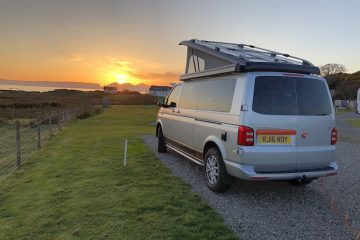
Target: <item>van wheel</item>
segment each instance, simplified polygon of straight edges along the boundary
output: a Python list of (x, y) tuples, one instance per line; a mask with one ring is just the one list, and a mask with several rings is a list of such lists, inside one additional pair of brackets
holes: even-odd
[(163, 134), (162, 129), (163, 128), (159, 127), (158, 132), (158, 152), (161, 153), (166, 153), (167, 148), (166, 147), (165, 140)]
[(288, 183), (295, 186), (304, 186), (309, 184), (313, 182), (313, 179), (296, 179), (292, 180), (289, 180)]
[(218, 149), (215, 148), (211, 148), (206, 152), (205, 157), (205, 180), (210, 190), (214, 192), (224, 192), (226, 191), (230, 188), (231, 184), (231, 177), (227, 174), (225, 165), (223, 161), (222, 157)]

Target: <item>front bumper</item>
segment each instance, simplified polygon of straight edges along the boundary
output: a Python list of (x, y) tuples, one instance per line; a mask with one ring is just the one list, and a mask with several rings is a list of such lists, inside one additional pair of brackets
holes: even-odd
[(233, 162), (234, 161), (224, 160), (225, 163), (228, 174), (229, 174), (240, 179), (249, 180), (282, 180), (301, 179), (305, 177), (310, 179), (333, 175), (337, 174), (338, 170), (338, 166), (335, 162), (331, 162), (325, 170), (316, 170), (312, 171), (310, 170), (304, 171), (273, 173), (258, 173), (254, 171), (254, 166), (246, 165)]

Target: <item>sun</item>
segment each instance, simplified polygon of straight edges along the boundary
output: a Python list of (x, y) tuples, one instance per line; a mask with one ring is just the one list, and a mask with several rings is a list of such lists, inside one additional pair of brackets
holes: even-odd
[(103, 81), (107, 84), (114, 83), (122, 84), (129, 83), (133, 83), (134, 80), (130, 73), (129, 73), (124, 70), (121, 70), (118, 69), (114, 70), (110, 70), (105, 72), (104, 75), (105, 81)]
[(126, 83), (128, 78), (128, 76), (124, 74), (118, 73), (116, 75), (115, 73), (116, 81), (117, 83), (122, 84)]

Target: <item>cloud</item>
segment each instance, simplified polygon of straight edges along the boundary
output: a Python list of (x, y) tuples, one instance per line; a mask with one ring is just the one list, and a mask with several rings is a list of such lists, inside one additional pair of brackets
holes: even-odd
[(77, 54), (70, 54), (69, 57), (68, 61), (69, 60), (71, 62), (78, 62), (83, 61), (83, 57), (81, 55)]

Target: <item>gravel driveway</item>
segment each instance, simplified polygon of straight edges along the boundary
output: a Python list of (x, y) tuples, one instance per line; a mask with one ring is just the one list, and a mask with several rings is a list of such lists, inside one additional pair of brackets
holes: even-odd
[(360, 114), (356, 114), (355, 112), (344, 112), (337, 115), (336, 116), (336, 123), (337, 127), (339, 130), (339, 137), (342, 139), (350, 140), (356, 138), (354, 139), (359, 140), (360, 138), (360, 128), (355, 128), (350, 125), (347, 121), (349, 119), (360, 119)]
[[(207, 188), (203, 178), (203, 168), (196, 165), (173, 152), (162, 154), (156, 153), (157, 139), (152, 136), (148, 136), (143, 139), (166, 166), (177, 176), (190, 185), (193, 191), (199, 193), (206, 202), (222, 216), (226, 224), (236, 232), (240, 239), (355, 239), (357, 234), (351, 227), (360, 229), (360, 148), (359, 143), (349, 143), (339, 142), (337, 146), (337, 161), (341, 170), (337, 176), (325, 178), (316, 181), (305, 187), (295, 187), (283, 182), (250, 182), (237, 180), (229, 191), (221, 194), (213, 193)], [(345, 221), (346, 214), (349, 220)]]

